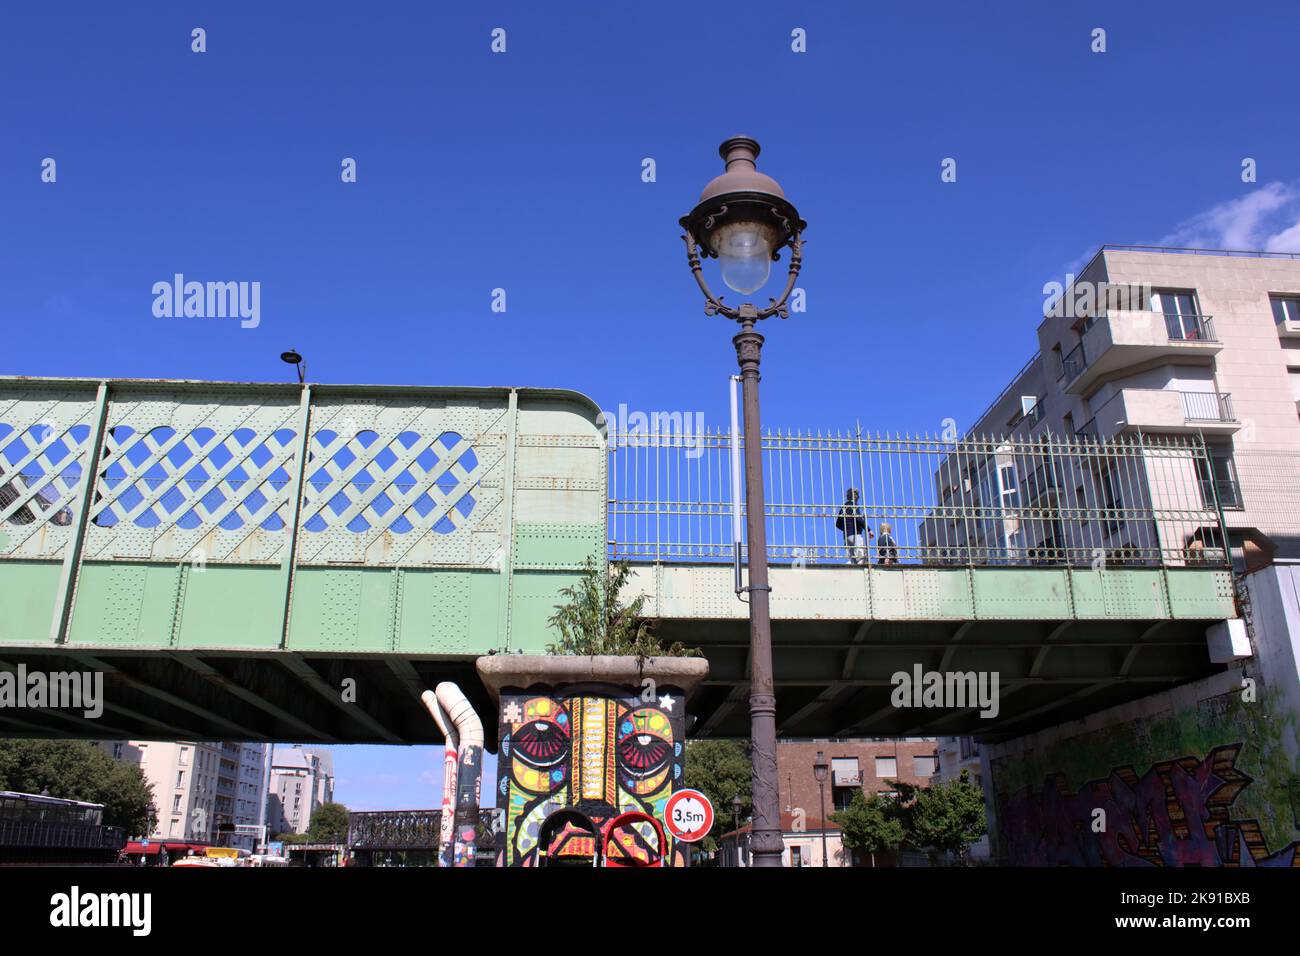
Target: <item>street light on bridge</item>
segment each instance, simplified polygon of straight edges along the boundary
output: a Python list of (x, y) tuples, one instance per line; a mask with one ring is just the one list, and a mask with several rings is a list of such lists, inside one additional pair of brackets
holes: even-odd
[[(757, 322), (775, 315), (788, 318), (787, 303), (801, 267), (801, 235), (806, 226), (776, 181), (755, 168), (760, 145), (749, 137), (733, 137), (723, 142), (718, 150), (726, 163), (725, 172), (707, 184), (696, 207), (681, 220), (690, 268), (705, 299), (705, 315), (722, 315), (738, 323), (741, 329), (733, 338), (741, 373), (743, 391), (747, 532), (749, 558), (749, 592), (751, 656), (751, 763), (752, 785), (751, 853), (753, 866), (781, 867), (783, 844), (780, 822), (770, 621), (758, 384), (762, 335), (754, 329)], [(733, 308), (711, 291), (702, 273), (701, 256), (718, 258), (723, 283), (744, 297), (759, 290), (769, 280), (771, 264), (787, 244), (791, 250), (785, 290), (762, 309), (746, 301)]]

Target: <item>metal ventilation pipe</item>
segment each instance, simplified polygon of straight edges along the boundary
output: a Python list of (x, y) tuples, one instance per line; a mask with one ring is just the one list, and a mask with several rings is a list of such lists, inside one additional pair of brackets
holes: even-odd
[(453, 819), (457, 781), (459, 735), (454, 725), (439, 705), (435, 692), (426, 689), (421, 696), (421, 700), (433, 718), (445, 740), (442, 797), (437, 857), (439, 866), (450, 867), (453, 861), (454, 831)]
[(453, 867), (471, 867), (475, 865), (476, 833), (478, 823), (484, 735), (482, 723), (472, 706), (456, 684), (448, 681), (437, 685), (435, 692), (438, 705), (454, 726), (458, 737), (457, 759), (458, 763), (454, 820)]

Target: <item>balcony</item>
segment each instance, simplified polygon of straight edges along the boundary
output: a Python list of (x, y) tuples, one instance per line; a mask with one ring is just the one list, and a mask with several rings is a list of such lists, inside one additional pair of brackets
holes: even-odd
[(840, 787), (840, 786), (859, 787), (862, 785), (863, 777), (861, 770), (849, 771), (843, 770), (833, 771), (833, 786)]
[(1223, 349), (1215, 334), (1212, 317), (1196, 315), (1169, 315), (1148, 311), (1116, 311), (1096, 319), (1082, 334), (1081, 343), (1065, 358), (1065, 392), (1082, 394), (1114, 372), (1148, 361), (1175, 356), (1184, 357), (1191, 355), (1208, 359)]
[(1188, 392), (1158, 389), (1125, 388), (1120, 390), (1098, 410), (1094, 418), (1085, 428), (1091, 427), (1091, 437), (1104, 438), (1139, 433), (1229, 435), (1241, 428), (1229, 394), (1213, 392)]

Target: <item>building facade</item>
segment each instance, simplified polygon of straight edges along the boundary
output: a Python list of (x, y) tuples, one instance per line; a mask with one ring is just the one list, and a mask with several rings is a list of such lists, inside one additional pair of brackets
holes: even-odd
[(151, 839), (181, 839), (217, 843), (218, 811), (218, 784), (222, 747), (221, 743), (188, 741), (167, 742), (153, 741), (130, 741), (129, 745), (139, 753), (139, 764), (146, 780), (152, 787), (157, 819)]
[[(813, 867), (841, 867), (853, 865), (852, 857), (843, 847), (840, 827), (832, 821), (781, 811), (780, 822), (783, 844), (782, 865), (790, 868)], [(720, 836), (717, 863), (723, 867), (748, 867), (753, 864), (750, 846), (751, 824), (746, 824), (737, 830), (729, 830)]]
[(310, 827), (313, 814), (324, 803), (333, 800), (333, 780), (332, 757), (328, 751), (304, 748), (299, 745), (275, 747), (271, 758), (270, 781), (267, 808), (267, 824), (272, 835), (283, 833), (305, 834)]
[[(1038, 328), (1038, 351), (971, 428), (974, 436), (986, 436), (987, 460), (935, 476), (937, 487), (963, 505), (996, 503), (991, 520), (949, 531), (942, 508), (926, 521), (931, 543), (942, 547), (946, 533), (973, 536), (987, 549), (1070, 565), (1091, 555), (1103, 562), (1186, 564), (1229, 561), (1237, 571), (1244, 637), (1223, 647), (1210, 633), (1208, 654), (1225, 669), (1209, 677), (1019, 738), (994, 740), (980, 747), (994, 858), (1015, 865), (1097, 865), (1292, 866), (1300, 864), (1300, 804), (1295, 774), (1300, 746), (1300, 413), (1300, 255), (1104, 246), (1050, 308)], [(1187, 507), (1189, 499), (1215, 518), (1196, 528), (1128, 521), (1126, 508)], [(1049, 498), (1065, 520), (1024, 521), (1026, 510)], [(1035, 443), (1068, 451), (1037, 468), (1032, 451)], [(1093, 439), (1125, 438), (1127, 450), (1100, 452)], [(1204, 446), (1192, 459), (1170, 449)]]
[[(1216, 528), (1155, 528), (1123, 520), (1125, 508), (1194, 505), (1222, 511), (1231, 557), (1238, 568), (1263, 566), (1273, 556), (1300, 557), (1300, 510), (1294, 507), (1300, 451), (1300, 255), (1103, 247), (1047, 311), (1037, 331), (1038, 351), (972, 427), (971, 433), (1060, 444), (1125, 436), (1139, 448), (1140, 462), (1107, 460), (1069, 471), (1035, 469), (1033, 461), (996, 461), (974, 480), (939, 483), (956, 486), (958, 498), (1005, 501), (1023, 509), (1048, 496), (1095, 519), (1038, 528), (1012, 517), (983, 532), (989, 545), (1051, 556), (1058, 552), (1089, 553), (1126, 563), (1131, 557), (1206, 560), (1223, 553)], [(1204, 465), (1162, 454), (1161, 443), (1204, 443), (1209, 455)], [(940, 544), (944, 530), (931, 521), (930, 543)]]
[[(778, 740), (777, 755), (781, 809), (792, 814), (802, 812), (806, 817), (820, 817), (824, 792), (826, 816), (847, 807), (855, 792), (895, 793), (894, 781), (900, 780), (918, 786), (929, 786), (938, 766), (935, 738), (887, 739), (814, 738), (806, 740)], [(818, 752), (822, 752), (830, 767), (824, 787), (815, 779), (814, 768)]]

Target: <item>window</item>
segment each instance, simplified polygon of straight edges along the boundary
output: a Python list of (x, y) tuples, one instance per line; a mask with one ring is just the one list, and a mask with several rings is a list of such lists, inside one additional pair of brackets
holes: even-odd
[(967, 759), (979, 755), (980, 751), (979, 746), (972, 737), (959, 737), (959, 750), (961, 759)]
[(1059, 343), (1051, 348), (1053, 359), (1052, 367), (1057, 370), (1057, 378), (1059, 379), (1063, 377), (1065, 373), (1064, 366), (1062, 348)]
[(183, 786), (185, 772), (182, 770), (177, 772), (177, 776), (176, 787), (179, 788)]
[(175, 794), (174, 797), (173, 810), (171, 812), (176, 813), (180, 812), (181, 807), (180, 806), (182, 797), (181, 794)]
[(937, 755), (917, 755), (913, 757), (914, 767), (914, 771), (917, 776), (925, 778), (932, 777), (937, 771)]
[(798, 846), (793, 846), (790, 848), (791, 858), (791, 867), (800, 867), (803, 865), (802, 852), (802, 848)]
[(858, 758), (831, 758), (833, 784), (837, 786), (850, 785), (857, 785), (861, 782)]
[(1158, 290), (1153, 293), (1151, 303), (1153, 311), (1163, 313), (1169, 338), (1173, 340), (1192, 340), (1205, 338), (1194, 292), (1174, 290)]
[(188, 762), (188, 757), (189, 747), (182, 747), (179, 752), (178, 763), (181, 766), (185, 766)]
[(1119, 493), (1118, 481), (1111, 468), (1108, 464), (1101, 464), (1096, 474), (1096, 481), (1099, 506), (1106, 511), (1104, 522), (1108, 534), (1113, 534), (1119, 531), (1121, 527), (1119, 512), (1122, 507), (1122, 500)]
[(1224, 509), (1240, 510), (1243, 505), (1231, 450), (1223, 447), (1209, 447), (1207, 451), (1209, 460), (1197, 459), (1197, 465), (1201, 486), (1203, 502), (1206, 508), (1214, 508), (1216, 501)]
[(1271, 296), (1270, 301), (1275, 321), (1280, 324), (1285, 321), (1300, 322), (1300, 296)]
[(887, 778), (892, 779), (897, 777), (897, 761), (896, 757), (875, 757), (875, 776), (883, 779)]

